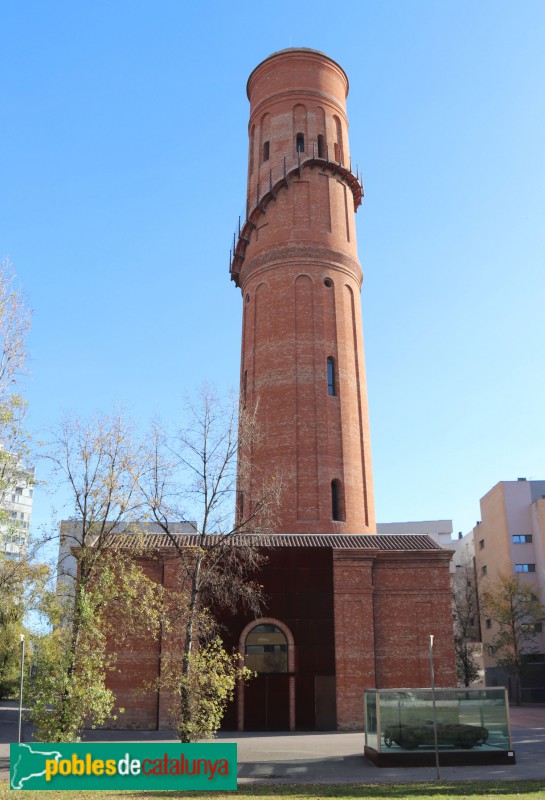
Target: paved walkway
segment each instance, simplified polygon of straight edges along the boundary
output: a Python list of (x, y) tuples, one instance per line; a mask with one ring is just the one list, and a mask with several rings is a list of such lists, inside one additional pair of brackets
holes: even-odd
[[(363, 733), (316, 732), (312, 733), (294, 733), (220, 734), (219, 741), (236, 742), (238, 746), (239, 783), (348, 783), (371, 784), (431, 781), (435, 779), (435, 768), (426, 767), (410, 768), (378, 768), (363, 757)], [(545, 707), (528, 707), (511, 709), (511, 728), (517, 765), (503, 766), (441, 767), (442, 780), (515, 780), (532, 779), (543, 780), (545, 789)], [(14, 703), (0, 704), (0, 778), (7, 779), (9, 767), (9, 742), (17, 740), (17, 709)], [(87, 737), (89, 741), (174, 741), (163, 731), (90, 731)], [(31, 738), (29, 728), (24, 738)]]

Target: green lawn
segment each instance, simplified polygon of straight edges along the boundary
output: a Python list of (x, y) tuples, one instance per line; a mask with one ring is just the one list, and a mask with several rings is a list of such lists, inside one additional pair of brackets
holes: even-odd
[(206, 792), (116, 792), (98, 791), (94, 792), (64, 791), (10, 791), (7, 782), (0, 782), (0, 800), (47, 800), (52, 797), (61, 800), (85, 800), (92, 798), (96, 800), (114, 800), (120, 797), (124, 800), (134, 800), (145, 798), (167, 799), (172, 798), (195, 797), (201, 800), (228, 800), (236, 795), (243, 797), (255, 797), (261, 800), (274, 800), (280, 796), (294, 800), (318, 800), (322, 798), (340, 798), (347, 800), (366, 798), (373, 800), (418, 800), (422, 798), (434, 798), (438, 800), (470, 800), (477, 798), (482, 800), (545, 800), (545, 780), (539, 781), (458, 782), (452, 783), (445, 782), (383, 785), (280, 785), (264, 784), (242, 785), (237, 793)]

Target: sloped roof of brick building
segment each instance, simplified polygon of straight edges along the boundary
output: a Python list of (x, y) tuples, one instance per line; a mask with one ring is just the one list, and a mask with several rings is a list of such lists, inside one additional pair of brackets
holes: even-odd
[[(248, 534), (238, 534), (227, 537), (233, 545), (246, 544), (269, 548), (297, 547), (394, 551), (435, 551), (444, 549), (428, 536), (415, 534), (397, 535), (362, 534), (340, 535), (310, 534), (306, 535), (274, 534), (263, 536)], [(168, 535), (157, 533), (128, 534), (124, 533), (113, 534), (109, 541), (109, 545), (117, 549), (131, 548), (138, 541), (139, 546), (148, 549), (171, 548), (173, 545)], [(207, 535), (204, 540), (201, 536), (192, 534), (176, 534), (176, 540), (179, 546), (190, 547), (214, 546), (224, 538), (218, 535)]]

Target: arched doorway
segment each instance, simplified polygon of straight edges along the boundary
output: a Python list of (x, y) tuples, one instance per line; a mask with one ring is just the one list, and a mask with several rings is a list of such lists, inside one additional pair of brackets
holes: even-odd
[(245, 665), (257, 673), (256, 677), (240, 688), (238, 714), (238, 730), (295, 730), (295, 718), (294, 641), (290, 630), (280, 621), (269, 618), (262, 618), (247, 625), (240, 636), (239, 649), (244, 658)]

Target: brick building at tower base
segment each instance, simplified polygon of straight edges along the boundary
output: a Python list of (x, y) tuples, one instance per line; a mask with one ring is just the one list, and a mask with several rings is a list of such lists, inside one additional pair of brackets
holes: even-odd
[[(277, 663), (270, 672), (264, 671), (239, 690), (222, 724), (225, 730), (354, 730), (363, 728), (363, 689), (430, 686), (429, 657), (429, 634), (434, 634), (435, 673), (437, 686), (456, 686), (449, 573), (450, 551), (443, 550), (427, 536), (336, 535), (273, 535), (262, 547), (267, 559), (255, 578), (263, 585), (266, 602), (260, 617), (219, 612), (225, 646), (251, 660), (251, 650), (260, 649), (247, 645), (260, 639), (251, 632), (274, 630), (285, 644), (285, 661)], [(109, 680), (119, 705), (127, 709), (116, 724), (124, 728), (161, 729), (170, 727), (165, 698), (153, 690), (142, 694), (140, 687), (157, 679), (168, 642), (136, 640), (119, 656), (119, 671)], [(155, 555), (144, 564), (149, 575), (166, 586), (176, 586), (179, 562), (165, 535), (146, 535), (146, 544)], [(116, 535), (116, 547), (130, 547), (130, 535)], [(183, 541), (190, 547), (199, 545), (199, 536), (183, 535)]]

